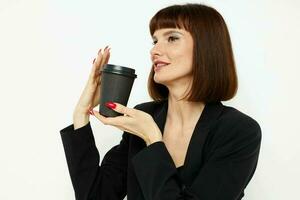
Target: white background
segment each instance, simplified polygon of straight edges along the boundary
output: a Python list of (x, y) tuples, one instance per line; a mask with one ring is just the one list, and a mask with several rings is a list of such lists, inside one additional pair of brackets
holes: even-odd
[[(112, 49), (110, 62), (135, 68), (138, 77), (135, 81), (127, 107), (132, 107), (139, 103), (151, 100), (147, 92), (147, 80), (151, 65), (149, 54), (152, 43), (148, 27), (149, 20), (159, 9), (174, 3), (185, 3), (185, 1), (172, 1), (134, 0), (130, 1), (72, 0), (0, 0), (0, 87), (1, 97), (0, 110), (1, 114), (0, 143), (0, 200), (27, 199), (60, 200), (75, 199), (68, 171), (59, 131), (72, 123), (72, 113), (88, 77), (93, 59), (100, 48), (110, 44)], [(299, 65), (300, 5), (298, 0), (261, 0), (241, 1), (237, 0), (217, 1), (200, 1), (214, 7), (222, 14), (228, 26), (231, 36), (239, 79), (239, 88), (237, 96), (231, 101), (223, 102), (223, 104), (233, 106), (257, 120), (261, 126), (263, 135), (261, 151), (256, 173), (245, 191), (245, 200), (269, 200), (298, 199), (300, 171), (299, 116)], [(91, 121), (101, 158), (113, 146), (119, 142), (122, 133), (119, 129), (104, 125), (92, 117)]]

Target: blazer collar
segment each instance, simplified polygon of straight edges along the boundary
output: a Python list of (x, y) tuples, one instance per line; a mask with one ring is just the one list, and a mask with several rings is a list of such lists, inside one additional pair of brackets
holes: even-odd
[[(196, 176), (200, 169), (203, 161), (203, 149), (204, 143), (206, 139), (210, 129), (216, 121), (218, 117), (221, 113), (223, 109), (223, 105), (220, 101), (218, 102), (207, 103), (204, 108), (200, 117), (197, 122), (189, 143), (185, 159), (182, 171), (183, 177), (185, 183), (191, 185), (192, 181)], [(163, 135), (165, 125), (168, 108), (168, 99), (162, 101), (161, 109), (158, 109), (154, 115), (154, 120), (157, 124), (160, 129)]]

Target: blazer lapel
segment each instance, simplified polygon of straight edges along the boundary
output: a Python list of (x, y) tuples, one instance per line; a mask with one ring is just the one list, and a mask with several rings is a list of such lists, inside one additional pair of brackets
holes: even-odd
[[(203, 112), (197, 122), (190, 141), (187, 151), (182, 172), (182, 176), (183, 180), (187, 185), (191, 185), (192, 182), (199, 172), (203, 161), (202, 157), (203, 151), (203, 147), (211, 126), (216, 122), (216, 120), (221, 113), (223, 109), (223, 104), (220, 102), (214, 102), (212, 103), (207, 103), (204, 108)], [(156, 123), (160, 129), (163, 135), (165, 125), (168, 108), (168, 100), (164, 100), (161, 108), (155, 113), (153, 118)]]

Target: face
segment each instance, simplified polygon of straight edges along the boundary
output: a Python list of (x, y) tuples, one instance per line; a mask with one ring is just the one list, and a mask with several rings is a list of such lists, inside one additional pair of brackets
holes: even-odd
[(190, 33), (184, 29), (170, 28), (163, 28), (155, 31), (152, 37), (153, 39), (153, 47), (150, 52), (155, 74), (154, 75), (154, 81), (158, 83), (166, 85), (169, 84), (175, 84), (176, 82), (182, 84), (182, 82), (187, 82), (191, 79), (193, 52), (193, 39)]

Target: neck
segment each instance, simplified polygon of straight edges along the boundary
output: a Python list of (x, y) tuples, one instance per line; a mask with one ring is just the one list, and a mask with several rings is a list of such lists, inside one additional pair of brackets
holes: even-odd
[(180, 128), (185, 128), (192, 127), (195, 125), (195, 121), (197, 121), (202, 113), (203, 110), (205, 105), (203, 102), (194, 102), (183, 100), (179, 100), (187, 94), (187, 92), (191, 90), (192, 82), (192, 78), (188, 77), (186, 78), (182, 78), (178, 80), (171, 83), (166, 84), (166, 88), (167, 87), (169, 92), (168, 99), (168, 110), (167, 115), (168, 123), (172, 124), (172, 126)]
[(203, 110), (205, 105), (203, 102), (194, 102), (183, 100), (178, 101), (174, 96), (170, 95), (169, 94), (168, 103), (168, 108), (167, 117), (169, 121), (168, 122), (176, 127), (188, 128), (194, 126), (195, 121), (197, 121), (202, 113)]

